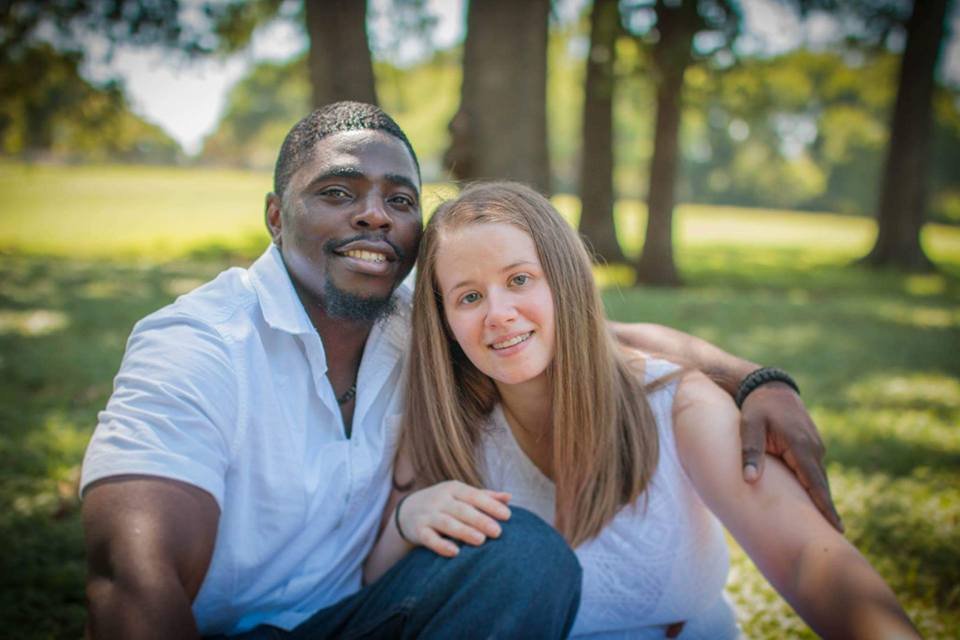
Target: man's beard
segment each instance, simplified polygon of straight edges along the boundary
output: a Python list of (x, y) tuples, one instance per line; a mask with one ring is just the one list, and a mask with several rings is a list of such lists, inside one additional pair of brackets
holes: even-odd
[[(329, 316), (348, 321), (367, 323), (371, 324), (392, 314), (396, 308), (396, 302), (392, 293), (385, 297), (363, 297), (338, 288), (327, 278), (324, 285), (323, 304), (324, 310)], [(337, 249), (357, 240), (361, 240), (368, 237), (363, 233), (344, 240), (329, 240), (324, 245), (324, 249), (327, 254), (333, 256)], [(395, 243), (384, 237), (370, 238), (389, 243), (394, 251), (398, 260), (404, 260), (405, 254), (402, 249)], [(394, 284), (399, 285), (399, 281)]]
[(392, 294), (385, 297), (363, 297), (338, 288), (328, 279), (325, 283), (324, 288), (323, 303), (324, 311), (331, 317), (353, 322), (373, 323), (389, 316), (396, 310), (396, 300)]

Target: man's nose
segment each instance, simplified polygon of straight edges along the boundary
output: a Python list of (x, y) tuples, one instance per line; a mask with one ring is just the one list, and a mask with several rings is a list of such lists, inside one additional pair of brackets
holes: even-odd
[(380, 197), (369, 197), (364, 199), (362, 209), (354, 215), (351, 222), (357, 228), (372, 230), (388, 230), (392, 225), (392, 220), (386, 210), (385, 204)]

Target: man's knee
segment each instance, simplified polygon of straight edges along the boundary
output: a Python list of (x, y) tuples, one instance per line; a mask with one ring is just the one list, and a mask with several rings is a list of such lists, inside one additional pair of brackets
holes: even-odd
[[(502, 524), (502, 534), (476, 547), (462, 543), (458, 555), (453, 558), (442, 557), (425, 548), (416, 549), (397, 567), (381, 579), (380, 584), (395, 600), (402, 593), (409, 593), (414, 604), (409, 612), (411, 629), (442, 629), (444, 620), (461, 628), (464, 620), (474, 620), (475, 631), (483, 631), (482, 637), (565, 637), (569, 632), (579, 606), (582, 572), (576, 556), (559, 533), (538, 517), (523, 509), (511, 507), (512, 517)], [(438, 638), (450, 634), (434, 633)]]
[(512, 573), (528, 576), (535, 573), (543, 580), (555, 580), (579, 587), (582, 576), (582, 570), (574, 552), (556, 529), (528, 510), (511, 506), (511, 518), (502, 524), (502, 533), (498, 539), (489, 541), (477, 549), (484, 557), (484, 563), (492, 569), (495, 564), (501, 580)]

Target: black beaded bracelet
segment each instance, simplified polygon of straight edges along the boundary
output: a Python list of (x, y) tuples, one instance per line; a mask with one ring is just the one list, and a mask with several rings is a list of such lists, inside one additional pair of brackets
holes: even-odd
[(400, 510), (405, 500), (413, 494), (407, 494), (400, 500), (395, 508), (394, 519), (395, 526), (400, 536), (403, 540), (409, 544), (414, 544), (404, 533), (401, 528), (399, 518)]
[(770, 367), (764, 367), (756, 370), (747, 375), (740, 383), (735, 399), (736, 405), (741, 409), (744, 402), (749, 395), (759, 387), (767, 383), (776, 381), (785, 383), (792, 388), (795, 392), (800, 393), (799, 387), (790, 375), (781, 369)]

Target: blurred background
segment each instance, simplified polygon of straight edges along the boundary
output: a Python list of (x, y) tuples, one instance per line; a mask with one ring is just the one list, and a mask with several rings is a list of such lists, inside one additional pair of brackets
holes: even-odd
[[(499, 177), (527, 181), (546, 193), (594, 248), (609, 314), (620, 320), (661, 322), (694, 333), (745, 357), (792, 371), (825, 438), (833, 488), (850, 537), (889, 581), (927, 638), (960, 638), (960, 245), (960, 5), (948, 0), (309, 0), (53, 0), (0, 2), (0, 388), (0, 540), (0, 637), (78, 637), (82, 634), (84, 562), (76, 487), (83, 450), (108, 395), (133, 322), (232, 265), (248, 265), (267, 245), (261, 214), (277, 151), (287, 130), (313, 106), (344, 98), (378, 103), (401, 124), (418, 153), (425, 183), (425, 215), (462, 180)], [(748, 637), (813, 637), (731, 541), (733, 568), (728, 588)]]

